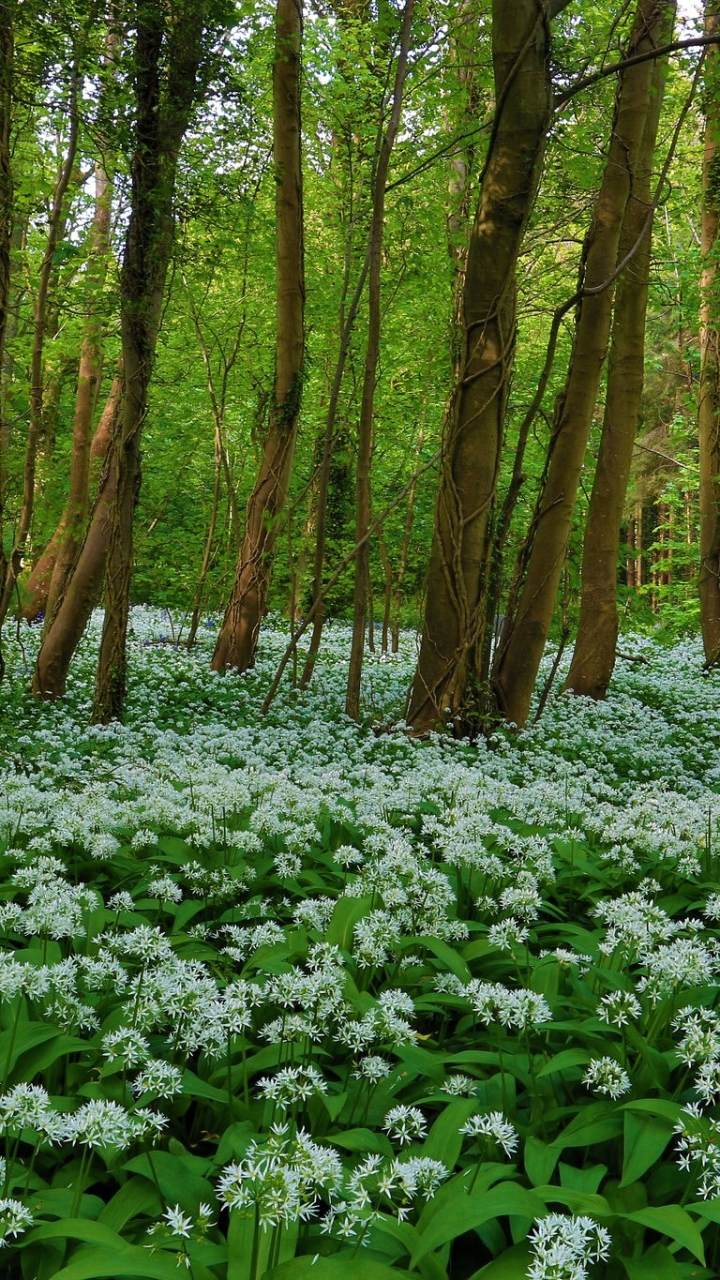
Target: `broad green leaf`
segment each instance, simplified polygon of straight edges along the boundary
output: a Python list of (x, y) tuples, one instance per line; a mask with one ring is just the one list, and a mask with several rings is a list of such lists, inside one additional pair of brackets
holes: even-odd
[(533, 1193), (547, 1204), (561, 1204), (567, 1207), (572, 1213), (597, 1217), (610, 1217), (614, 1211), (606, 1199), (602, 1196), (567, 1187), (559, 1187), (554, 1185), (535, 1187)]
[(454, 1101), (444, 1108), (430, 1130), (423, 1148), (423, 1155), (440, 1161), (451, 1171), (457, 1162), (465, 1138), (460, 1132), (461, 1126), (479, 1109), (477, 1099), (467, 1098)]
[(154, 1184), (156, 1180), (168, 1206), (179, 1204), (184, 1212), (195, 1216), (200, 1202), (213, 1203), (215, 1196), (214, 1188), (209, 1181), (190, 1170), (181, 1158), (168, 1152), (154, 1151), (150, 1154), (146, 1152), (126, 1162), (123, 1167), (129, 1172), (139, 1174)]
[(559, 1166), (560, 1182), (562, 1187), (583, 1193), (594, 1194), (609, 1170), (606, 1165), (594, 1165), (587, 1168), (579, 1168), (561, 1162)]
[(322, 1257), (310, 1254), (297, 1257), (265, 1273), (263, 1280), (398, 1280), (398, 1270), (385, 1264), (363, 1256), (361, 1252), (353, 1250), (345, 1253)]
[(629, 1259), (624, 1257), (620, 1259), (630, 1280), (683, 1280), (684, 1273), (672, 1255), (662, 1243), (657, 1243), (638, 1259)]
[(537, 1076), (540, 1078), (554, 1074), (573, 1068), (587, 1065), (591, 1059), (591, 1055), (587, 1051), (580, 1049), (567, 1049), (558, 1053), (538, 1071)]
[(656, 1115), (626, 1111), (624, 1115), (623, 1163), (620, 1189), (642, 1178), (649, 1168), (659, 1159), (673, 1135), (674, 1126), (670, 1120)]
[(524, 1162), (526, 1172), (533, 1187), (547, 1184), (555, 1169), (561, 1152), (559, 1146), (544, 1143), (532, 1133), (526, 1138), (524, 1146)]
[(494, 1186), (482, 1196), (460, 1196), (444, 1204), (442, 1209), (431, 1219), (422, 1234), (421, 1243), (411, 1259), (410, 1270), (414, 1268), (423, 1256), (467, 1231), (473, 1230), (487, 1221), (503, 1216), (510, 1216), (526, 1218), (531, 1221), (544, 1215), (546, 1211), (542, 1200), (535, 1194), (514, 1183), (507, 1182)]
[[(157, 1250), (153, 1253), (149, 1247), (124, 1245), (121, 1249), (112, 1251), (107, 1248), (95, 1246), (81, 1247), (61, 1270), (54, 1275), (53, 1280), (129, 1280), (178, 1280), (180, 1273), (174, 1255), (164, 1254)], [(201, 1264), (194, 1262), (193, 1267), (194, 1280), (217, 1280), (216, 1276)]]
[(470, 982), (472, 976), (470, 969), (457, 950), (441, 940), (430, 936), (422, 936), (403, 938), (401, 949), (405, 950), (417, 945), (430, 952), (440, 961), (442, 965), (464, 983)]
[(328, 926), (325, 939), (327, 943), (337, 946), (342, 950), (347, 951), (351, 950), (354, 925), (372, 909), (372, 898), (368, 896), (355, 898), (344, 896), (337, 901)]
[(161, 1201), (156, 1188), (144, 1178), (135, 1177), (129, 1179), (110, 1200), (99, 1216), (98, 1221), (115, 1230), (119, 1230), (129, 1222), (142, 1215), (157, 1218), (165, 1207)]
[(341, 1133), (331, 1135), (331, 1140), (333, 1144), (353, 1152), (367, 1152), (380, 1154), (392, 1157), (394, 1150), (389, 1140), (384, 1134), (364, 1128), (354, 1128)]
[(670, 1239), (693, 1254), (696, 1259), (704, 1265), (704, 1246), (700, 1231), (685, 1209), (678, 1205), (672, 1204), (660, 1207), (650, 1207), (620, 1216), (630, 1221), (637, 1222)]
[(69, 1218), (41, 1224), (31, 1229), (23, 1238), (23, 1244), (28, 1244), (47, 1239), (59, 1238), (69, 1240), (79, 1240), (85, 1243), (101, 1245), (109, 1249), (121, 1249), (127, 1246), (117, 1232), (103, 1222), (76, 1218)]
[(527, 1280), (527, 1272), (531, 1256), (527, 1244), (523, 1243), (515, 1245), (504, 1252), (491, 1262), (482, 1267), (471, 1276), (469, 1280)]
[(567, 1147), (584, 1147), (616, 1138), (622, 1130), (623, 1118), (621, 1113), (613, 1103), (604, 1101), (589, 1105), (581, 1110), (555, 1140), (552, 1144), (561, 1150)]

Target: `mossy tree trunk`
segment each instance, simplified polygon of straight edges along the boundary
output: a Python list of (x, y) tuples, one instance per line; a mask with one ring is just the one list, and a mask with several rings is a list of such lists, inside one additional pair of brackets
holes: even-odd
[(278, 517), (285, 506), (292, 465), (304, 375), (304, 271), (300, 83), (303, 19), (302, 0), (278, 0), (275, 23), (275, 51), (273, 67), (274, 155), (276, 197), (276, 365), (274, 397), (258, 475), (247, 505), (246, 524), (233, 587), (212, 658), (212, 669), (223, 672), (229, 666), (241, 672), (253, 667), (270, 578), (272, 553), (276, 542)]

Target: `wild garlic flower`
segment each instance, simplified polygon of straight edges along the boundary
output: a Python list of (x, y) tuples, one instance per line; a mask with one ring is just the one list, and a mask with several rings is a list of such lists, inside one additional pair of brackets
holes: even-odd
[(642, 1010), (641, 1003), (634, 994), (624, 991), (612, 991), (602, 997), (596, 1011), (600, 1019), (612, 1026), (620, 1027), (626, 1025), (640, 1017)]
[(712, 1058), (720, 1057), (720, 1014), (713, 1010), (689, 1005), (679, 1010), (672, 1023), (673, 1029), (682, 1034), (674, 1050), (679, 1058), (688, 1065)]
[(149, 1059), (151, 1055), (149, 1040), (135, 1028), (130, 1026), (124, 1026), (108, 1033), (102, 1038), (103, 1055), (111, 1061), (119, 1061), (123, 1067), (134, 1067), (143, 1063)]
[(126, 891), (118, 891), (110, 896), (107, 901), (107, 908), (118, 913), (123, 912), (130, 912), (134, 910), (134, 901), (131, 894)]
[(182, 1071), (176, 1066), (161, 1059), (149, 1059), (144, 1062), (143, 1069), (139, 1072), (133, 1081), (131, 1086), (133, 1094), (138, 1097), (145, 1093), (152, 1093), (161, 1098), (169, 1099), (183, 1092), (183, 1078)]
[(640, 993), (645, 992), (653, 1004), (675, 992), (681, 986), (702, 986), (714, 983), (720, 970), (720, 948), (714, 938), (705, 943), (696, 938), (677, 939), (646, 954), (641, 958), (650, 971), (638, 980), (636, 989)]
[(586, 1073), (583, 1079), (583, 1083), (594, 1092), (608, 1096), (613, 1099), (621, 1097), (631, 1089), (632, 1085), (629, 1075), (614, 1058), (608, 1056), (591, 1060)]
[(217, 1184), (217, 1196), (225, 1206), (243, 1213), (255, 1210), (262, 1228), (289, 1225), (299, 1220), (306, 1221), (315, 1216), (320, 1200), (331, 1201), (342, 1187), (343, 1170), (341, 1161), (337, 1153), (314, 1142), (303, 1129), (293, 1138), (287, 1125), (273, 1125), (267, 1139), (251, 1141), (243, 1160), (226, 1165)]
[(527, 1280), (585, 1280), (588, 1275), (588, 1264), (608, 1259), (611, 1240), (609, 1232), (589, 1217), (549, 1213), (544, 1218), (537, 1220), (528, 1237), (535, 1258), (526, 1273)]
[(164, 1211), (163, 1216), (172, 1235), (184, 1238), (189, 1238), (192, 1232), (194, 1223), (192, 1218), (182, 1212), (180, 1205), (178, 1203), (173, 1207), (169, 1207)]
[(515, 918), (511, 917), (489, 926), (487, 938), (489, 944), (504, 950), (512, 950), (513, 945), (519, 945), (525, 942), (529, 935), (529, 929), (527, 925), (520, 924)]
[[(148, 897), (162, 901), (178, 904), (182, 902), (183, 898), (182, 890), (169, 874), (155, 876), (148, 882), (147, 889)], [(156, 867), (150, 870), (157, 870)]]
[(477, 1113), (468, 1118), (459, 1130), (461, 1134), (471, 1137), (486, 1137), (501, 1146), (508, 1157), (512, 1156), (517, 1149), (519, 1141), (517, 1131), (500, 1110), (486, 1113)]
[(8, 1236), (14, 1238), (34, 1225), (34, 1219), (28, 1208), (19, 1200), (12, 1198), (1, 1198), (0, 1203), (0, 1249), (8, 1244)]
[(425, 1138), (427, 1131), (427, 1122), (423, 1114), (418, 1108), (399, 1104), (388, 1111), (384, 1118), (382, 1126), (388, 1133), (389, 1137), (401, 1145), (409, 1143), (415, 1139)]
[(677, 1162), (682, 1170), (690, 1172), (693, 1166), (697, 1166), (701, 1175), (698, 1187), (698, 1195), (703, 1199), (714, 1199), (720, 1196), (720, 1124), (704, 1114), (699, 1103), (688, 1103), (683, 1109), (686, 1116), (675, 1125), (675, 1132), (679, 1135), (677, 1147)]
[(93, 1099), (72, 1113), (61, 1116), (64, 1140), (94, 1148), (123, 1150), (148, 1132), (157, 1131), (167, 1119), (152, 1112), (139, 1110), (132, 1114), (114, 1101), (102, 1099)]
[(281, 1107), (289, 1109), (299, 1102), (303, 1102), (311, 1097), (326, 1094), (328, 1090), (327, 1082), (318, 1070), (313, 1065), (283, 1068), (273, 1076), (262, 1078), (257, 1087), (260, 1095), (275, 1102)]
[(475, 1078), (463, 1073), (454, 1073), (447, 1076), (441, 1086), (442, 1091), (451, 1096), (472, 1096), (476, 1091), (479, 1081)]
[(394, 1064), (380, 1055), (365, 1055), (359, 1062), (352, 1074), (355, 1079), (366, 1079), (372, 1083), (377, 1083), (380, 1079), (388, 1077), (394, 1068)]
[(469, 1001), (479, 1020), (487, 1025), (497, 1022), (502, 1026), (522, 1029), (551, 1020), (552, 1012), (544, 997), (526, 988), (509, 988), (500, 983), (488, 983), (475, 979), (464, 987), (462, 995)]

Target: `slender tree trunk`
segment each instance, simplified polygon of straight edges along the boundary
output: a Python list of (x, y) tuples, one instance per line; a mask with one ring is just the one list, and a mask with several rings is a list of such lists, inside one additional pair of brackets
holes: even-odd
[[(14, 43), (11, 8), (3, 2), (0, 6), (0, 417), (4, 403), (5, 344), (7, 335), (11, 276), (11, 259), (10, 255), (13, 223), (13, 184), (11, 164), (11, 132)], [(7, 561), (4, 548), (4, 502), (6, 485), (4, 424), (0, 423), (0, 582), (5, 582), (7, 575)], [(5, 669), (0, 649), (0, 680)]]
[[(45, 614), (45, 636), (64, 598), (69, 577), (77, 571), (79, 575), (74, 591), (80, 590), (80, 579), (85, 571), (94, 582), (97, 571), (93, 560), (84, 559), (82, 569), (78, 562), (83, 541), (65, 538), (69, 501), (57, 528), (39, 560), (34, 567), (24, 593), (23, 615), (27, 621), (32, 621)], [(119, 370), (115, 375), (90, 445), (87, 462), (81, 457), (81, 467), (87, 466), (87, 487), (85, 524), (91, 486), (91, 473), (95, 462), (95, 478), (98, 483), (106, 483), (107, 477), (102, 474), (102, 466), (107, 456), (111, 441), (117, 430), (123, 395), (124, 381), (121, 361)], [(104, 571), (104, 551), (97, 590), (94, 594), (89, 582), (82, 590), (83, 598), (92, 599), (89, 611), (82, 624), (80, 636), (94, 607), (98, 604)], [(80, 466), (75, 470), (74, 454), (71, 463), (71, 494), (73, 489), (73, 476), (77, 478)], [(102, 545), (106, 547), (102, 539), (92, 539), (96, 550)], [(74, 542), (74, 553), (71, 561), (69, 551)], [(66, 667), (63, 678), (63, 693), (67, 671)], [(68, 653), (68, 666), (73, 653)]]
[(85, 530), (88, 515), (92, 424), (102, 372), (102, 331), (101, 296), (107, 272), (110, 241), (112, 188), (104, 168), (98, 164), (95, 170), (95, 210), (90, 236), (90, 251), (87, 274), (88, 288), (83, 338), (79, 363), (73, 430), (68, 499), (57, 528), (44, 552), (34, 567), (25, 587), (22, 614), (30, 621), (40, 615), (51, 616), (64, 588), (69, 573), (76, 559)]
[[(720, 74), (720, 57), (716, 46), (708, 50), (706, 62), (706, 115), (703, 166), (702, 241), (703, 265), (700, 284), (701, 296), (700, 329), (701, 364), (698, 413), (700, 449), (700, 563), (699, 586), (702, 638), (707, 668), (717, 666), (720, 661), (720, 329), (717, 318), (717, 268), (718, 230), (720, 223), (720, 105), (718, 99), (718, 81)], [(720, 32), (720, 5), (717, 0), (705, 0), (705, 34), (714, 36)]]
[(360, 695), (369, 576), (369, 539), (367, 535), (371, 522), (371, 467), (374, 405), (381, 330), (381, 308), (380, 285), (386, 187), (390, 157), (399, 126), (414, 10), (414, 0), (405, 0), (389, 119), (386, 131), (379, 144), (372, 188), (372, 212), (368, 253), (368, 335), (364, 371), (358, 438), (355, 541), (359, 546), (355, 567), (352, 637), (345, 706), (346, 714), (357, 721), (360, 711)]
[[(655, 66), (645, 133), (631, 174), (632, 190), (624, 215), (619, 254), (622, 261), (639, 242), (639, 246), (617, 284), (602, 434), (584, 538), (580, 618), (572, 662), (563, 688), (597, 699), (604, 697), (614, 669), (618, 629), (617, 590), (621, 522), (629, 479), (644, 379), (645, 334), (652, 237), (652, 167), (666, 77), (666, 64)], [(669, 12), (662, 40), (670, 40), (674, 12)]]
[(253, 666), (270, 577), (271, 559), (277, 535), (277, 518), (285, 504), (291, 471), (304, 375), (304, 281), (300, 77), (303, 24), (302, 0), (277, 0), (273, 73), (274, 130), (274, 157), (276, 180), (276, 377), (274, 399), (258, 477), (248, 503), (245, 532), (234, 584), (212, 659), (212, 669), (223, 672), (229, 665), (241, 672)]
[[(499, 707), (507, 719), (522, 727), (526, 722), (535, 681), (549, 630), (570, 532), (575, 501), (608, 342), (620, 232), (629, 195), (632, 169), (645, 128), (653, 84), (653, 61), (649, 59), (621, 71), (607, 163), (583, 253), (581, 297), (577, 311), (574, 346), (564, 390), (558, 398), (543, 482), (526, 540), (519, 557), (500, 643), (495, 657), (493, 683)], [(639, 0), (628, 55), (651, 51), (660, 41), (674, 0)]]
[(0, 629), (4, 623), (23, 564), (23, 558), (31, 526), (34, 507), (37, 451), (43, 424), (43, 355), (46, 332), (49, 286), (63, 213), (63, 203), (75, 165), (79, 128), (78, 105), (79, 66), (76, 60), (71, 73), (69, 115), (70, 122), (67, 149), (54, 191), (45, 250), (41, 266), (34, 312), (29, 405), (29, 419), (24, 466), (22, 501), (10, 559), (7, 564), (0, 600)]
[(136, 40), (137, 78), (137, 118), (132, 170), (132, 202), (121, 275), (121, 331), (125, 382), (120, 431), (114, 458), (116, 469), (114, 500), (109, 512), (110, 527), (106, 565), (106, 603), (95, 688), (93, 720), (104, 723), (122, 717), (126, 692), (126, 642), (133, 557), (133, 519), (141, 480), (140, 443), (146, 412), (167, 273), (173, 242), (173, 198), (179, 152), (198, 90), (197, 77), (202, 54), (203, 20), (200, 12), (182, 12), (171, 25), (160, 5), (148, 7), (138, 19)]
[(515, 337), (516, 273), (518, 256), (538, 188), (551, 112), (548, 14), (533, 0), (495, 0), (493, 7), (493, 56), (497, 106), (469, 248), (464, 289), (461, 370), (445, 425), (444, 450), (428, 578), (425, 620), (418, 663), (410, 694), (407, 720), (416, 732), (424, 732), (450, 719), (471, 720), (477, 693), (475, 660), (482, 647), (484, 619), (483, 589), (487, 582), (491, 545), (491, 525)]
[[(408, 491), (408, 498), (400, 550), (399, 562), (396, 576), (393, 602), (391, 651), (395, 654), (399, 652), (400, 617), (403, 595), (403, 589), (407, 572), (411, 537), (412, 533), (417, 484), (413, 478)], [(420, 425), (415, 451), (417, 461), (421, 457), (425, 436), (425, 426), (426, 400)]]

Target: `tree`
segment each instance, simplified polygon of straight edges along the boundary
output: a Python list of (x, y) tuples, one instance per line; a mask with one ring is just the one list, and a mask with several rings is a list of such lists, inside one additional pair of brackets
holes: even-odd
[[(604, 698), (614, 668), (618, 626), (617, 591), (620, 532), (638, 422), (644, 380), (645, 334), (654, 205), (651, 180), (654, 154), (667, 70), (665, 63), (657, 63), (654, 70), (644, 134), (635, 156), (631, 156), (631, 193), (625, 209), (619, 247), (619, 265), (626, 264), (617, 282), (602, 433), (584, 536), (580, 617), (572, 661), (564, 687), (580, 695)], [(668, 9), (663, 39), (669, 38), (675, 13), (672, 4)]]
[(126, 688), (125, 645), (133, 551), (133, 516), (140, 480), (140, 444), (173, 239), (173, 199), (179, 150), (194, 107), (205, 92), (212, 63), (214, 38), (227, 17), (223, 9), (201, 12), (188, 0), (178, 4), (171, 14), (156, 0), (139, 8), (134, 34), (133, 94), (134, 98), (133, 149), (131, 168), (131, 205), (122, 266), (120, 298), (124, 390), (121, 413), (88, 532), (68, 590), (47, 630), (37, 661), (34, 688), (43, 695), (61, 694), (85, 608), (77, 609), (78, 599), (86, 605), (96, 589), (98, 572), (105, 568), (107, 595), (95, 694), (94, 717), (101, 722), (122, 716)]
[[(572, 353), (565, 384), (557, 400), (543, 477), (528, 532), (519, 554), (493, 670), (493, 688), (503, 716), (520, 727), (525, 724), (538, 671), (549, 630), (566, 553), (578, 485), (585, 454), (609, 337), (620, 234), (631, 187), (632, 175), (652, 101), (653, 62), (651, 58), (624, 66), (620, 73), (606, 166), (583, 250)], [(674, 10), (672, 0), (639, 0), (627, 53), (630, 60), (663, 44), (663, 35)]]
[(489, 535), (496, 491), (515, 340), (516, 273), (518, 256), (538, 188), (551, 112), (548, 12), (531, 0), (509, 5), (497, 0), (493, 5), (493, 59), (497, 105), (468, 252), (463, 294), (460, 375), (448, 412), (443, 443), (443, 462), (436, 508), (422, 643), (409, 701), (408, 722), (419, 733), (451, 719), (468, 717), (469, 706), (477, 699), (486, 622), (484, 586), (489, 579), (491, 542)]
[(259, 474), (247, 505), (246, 525), (234, 583), (212, 659), (213, 670), (221, 671), (230, 666), (242, 672), (253, 665), (270, 577), (270, 561), (277, 534), (277, 520), (285, 502), (290, 477), (304, 377), (304, 304), (305, 300), (300, 109), (300, 77), (303, 19), (301, 0), (278, 0), (275, 21), (275, 53), (273, 65), (274, 149), (276, 196), (276, 365), (274, 396)]
[[(702, 636), (707, 667), (715, 667), (720, 661), (720, 331), (717, 320), (717, 263), (718, 229), (720, 225), (720, 108), (718, 98), (718, 75), (720, 71), (720, 57), (717, 47), (709, 49), (706, 62), (705, 123), (701, 221), (703, 262), (701, 280), (700, 340), (701, 360), (698, 412), (700, 452), (700, 560), (699, 588)], [(709, 37), (720, 34), (720, 6), (716, 0), (705, 0), (705, 32)]]

